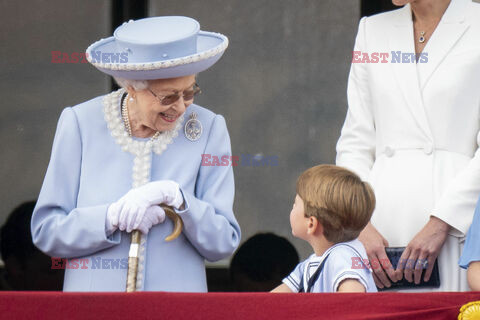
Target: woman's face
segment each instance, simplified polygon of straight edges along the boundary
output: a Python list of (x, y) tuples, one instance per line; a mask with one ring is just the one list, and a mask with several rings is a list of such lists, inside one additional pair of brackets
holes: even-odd
[[(176, 120), (185, 112), (187, 107), (193, 103), (193, 96), (190, 100), (186, 100), (183, 96), (186, 92), (193, 89), (195, 82), (195, 75), (166, 79), (151, 80), (147, 89), (136, 91), (133, 93), (135, 97), (136, 115), (141, 124), (153, 130), (162, 132), (173, 129), (176, 124)], [(167, 105), (160, 101), (167, 96), (175, 95), (178, 94), (179, 99)]]
[(305, 216), (304, 205), (303, 201), (297, 193), (290, 215), (290, 222), (292, 230), (292, 235), (299, 238), (304, 239), (307, 233), (308, 220)]

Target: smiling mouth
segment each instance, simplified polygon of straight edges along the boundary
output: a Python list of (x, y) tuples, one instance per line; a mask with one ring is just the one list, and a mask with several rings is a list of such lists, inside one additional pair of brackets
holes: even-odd
[(167, 122), (169, 122), (170, 123), (175, 121), (178, 117), (179, 116), (173, 115), (169, 115), (162, 112), (160, 112), (160, 114), (161, 118)]

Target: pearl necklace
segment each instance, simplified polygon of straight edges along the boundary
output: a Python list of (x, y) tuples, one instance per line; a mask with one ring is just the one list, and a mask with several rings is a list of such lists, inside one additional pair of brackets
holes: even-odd
[[(121, 110), (122, 117), (125, 127), (127, 130), (129, 136), (132, 136), (132, 131), (129, 116), (128, 109), (128, 105), (127, 100), (128, 102), (130, 94), (127, 94), (122, 104), (122, 112)], [(160, 134), (159, 130), (158, 132), (157, 130), (153, 136), (152, 135), (151, 141), (152, 141), (158, 138)]]
[(159, 155), (166, 149), (168, 145), (172, 143), (174, 138), (177, 137), (183, 123), (184, 115), (177, 119), (176, 126), (172, 129), (168, 131), (164, 131), (160, 133), (157, 139), (145, 141), (137, 140), (130, 136), (123, 121), (121, 113), (121, 97), (125, 94), (125, 89), (121, 89), (105, 96), (103, 100), (105, 121), (110, 132), (116, 143), (121, 147), (123, 151), (128, 152), (136, 156), (139, 156), (143, 154), (145, 149), (153, 149), (153, 152)]

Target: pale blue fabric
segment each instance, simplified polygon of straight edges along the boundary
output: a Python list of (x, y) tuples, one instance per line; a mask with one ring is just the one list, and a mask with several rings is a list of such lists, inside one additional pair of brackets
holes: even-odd
[(299, 292), (300, 282), (303, 281), (303, 287), (306, 291), (308, 281), (326, 257), (327, 259), (322, 270), (312, 288), (311, 292), (314, 293), (326, 292), (331, 293), (336, 292), (341, 282), (346, 279), (354, 279), (360, 282), (365, 288), (366, 292), (378, 292), (374, 282), (371, 269), (365, 265), (359, 266), (361, 261), (368, 259), (364, 248), (361, 242), (357, 238), (356, 240), (336, 244), (328, 249), (321, 257), (313, 254), (307, 259), (299, 264), (290, 275), (283, 279), (283, 282), (295, 293)]
[(88, 61), (101, 71), (115, 77), (140, 80), (157, 79), (165, 79), (196, 74), (209, 68), (219, 60), (228, 45), (228, 38), (222, 34), (211, 32), (201, 31), (199, 23), (192, 18), (179, 16), (163, 16), (161, 17), (150, 17), (124, 23), (116, 29), (113, 36), (96, 42), (89, 46), (86, 51)]
[[(112, 137), (104, 119), (102, 96), (73, 107), (68, 107), (61, 114), (56, 133), (50, 162), (33, 216), (31, 225), (33, 240), (37, 247), (50, 256), (82, 259), (76, 268), (66, 268), (64, 291), (125, 291), (126, 281), (126, 265), (131, 235), (116, 230), (110, 237), (106, 237), (105, 222), (107, 207), (126, 193), (132, 186), (133, 155), (121, 150)], [(178, 212), (184, 221), (184, 228), (180, 238), (166, 243), (163, 239), (172, 232), (173, 225), (169, 218), (149, 231), (144, 278), (144, 291), (168, 291), (201, 292), (207, 291), (204, 260), (214, 261), (230, 256), (238, 245), (241, 237), (240, 228), (233, 214), (234, 180), (232, 166), (216, 167), (201, 166), (201, 154), (231, 155), (230, 140), (224, 118), (202, 107), (193, 104), (186, 110), (184, 122), (188, 120), (189, 114), (194, 110), (203, 126), (203, 135), (195, 142), (189, 141), (180, 129), (179, 134), (161, 155), (152, 154), (151, 180), (171, 179), (179, 183), (186, 202), (186, 209)]]
[(460, 258), (459, 263), (460, 267), (467, 269), (470, 263), (476, 261), (480, 261), (480, 198), (476, 206), (473, 220), (471, 225), (468, 231), (465, 243), (462, 254)]

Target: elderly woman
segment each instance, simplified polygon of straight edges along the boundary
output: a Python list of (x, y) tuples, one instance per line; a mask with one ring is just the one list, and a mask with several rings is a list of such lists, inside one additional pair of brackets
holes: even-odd
[[(114, 36), (94, 43), (87, 50), (88, 60), (100, 70), (115, 77), (122, 89), (66, 109), (61, 114), (54, 140), (51, 158), (31, 224), (33, 240), (37, 247), (51, 256), (67, 258), (64, 291), (125, 291), (130, 238), (129, 233), (137, 229), (143, 233), (140, 250), (137, 290), (201, 292), (207, 291), (204, 260), (215, 261), (232, 255), (240, 240), (240, 229), (232, 211), (234, 190), (232, 166), (201, 166), (201, 154), (231, 157), (230, 141), (224, 118), (193, 103), (194, 97), (200, 90), (196, 82), (195, 75), (213, 65), (222, 55), (228, 44), (227, 38), (220, 34), (200, 31), (198, 22), (188, 17), (154, 17), (126, 23), (116, 29)], [(171, 233), (173, 225), (159, 204), (172, 206), (183, 221), (183, 231), (177, 239), (166, 243), (165, 238)]]
[(441, 286), (434, 290), (447, 291), (468, 290), (466, 275), (457, 264), (462, 249), (464, 237), (472, 220), (475, 204), (480, 192), (480, 91), (478, 87), (480, 77), (480, 4), (467, 0), (392, 0), (395, 5), (405, 5), (401, 9), (361, 19), (355, 45), (354, 58), (349, 76), (348, 93), (349, 110), (337, 146), (337, 164), (351, 169), (373, 185), (377, 200), (377, 206), (371, 220), (359, 237), (366, 248), (370, 259), (386, 261), (385, 247), (405, 247), (401, 259), (400, 267), (395, 270), (386, 263), (374, 270), (377, 287), (386, 287), (403, 278), (416, 284), (429, 279), (437, 258)]

